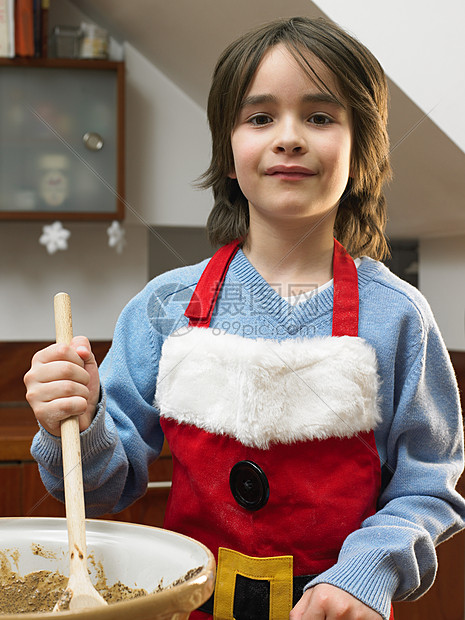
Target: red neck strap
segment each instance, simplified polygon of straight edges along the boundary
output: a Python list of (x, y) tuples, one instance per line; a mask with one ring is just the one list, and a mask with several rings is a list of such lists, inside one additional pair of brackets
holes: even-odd
[[(357, 271), (353, 260), (340, 243), (334, 239), (333, 267), (334, 281), (333, 322), (332, 331), (332, 336), (358, 336), (358, 318), (359, 304)], [(202, 274), (184, 315), (190, 320), (188, 326), (209, 327), (214, 308), (230, 264), (239, 248), (240, 242), (235, 241), (220, 248), (212, 257)]]
[(353, 260), (342, 245), (334, 238), (333, 269), (334, 287), (332, 336), (358, 336), (359, 305), (358, 276), (356, 267)]
[(231, 262), (239, 248), (240, 242), (235, 241), (220, 248), (211, 258), (201, 276), (184, 315), (189, 319), (189, 326), (205, 327), (209, 327), (214, 308), (228, 269)]

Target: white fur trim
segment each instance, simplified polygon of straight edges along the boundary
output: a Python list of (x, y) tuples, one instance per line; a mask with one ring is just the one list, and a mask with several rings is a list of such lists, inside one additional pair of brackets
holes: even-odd
[(378, 380), (375, 352), (363, 339), (345, 336), (296, 340), (273, 341), (264, 339), (254, 340), (205, 328), (192, 328), (172, 334), (164, 343), (160, 363), (155, 403), (164, 417), (195, 426), (210, 432), (234, 437), (246, 446), (266, 448), (272, 443), (291, 443), (302, 440), (321, 439), (332, 437), (350, 437), (358, 432), (372, 430), (380, 418), (378, 406)]

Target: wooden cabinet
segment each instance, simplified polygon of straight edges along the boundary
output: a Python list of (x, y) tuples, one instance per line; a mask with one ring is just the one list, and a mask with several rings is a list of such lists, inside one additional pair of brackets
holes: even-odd
[[(0, 517), (65, 517), (64, 505), (49, 494), (42, 483), (37, 464), (32, 461), (26, 461), (0, 463)], [(150, 482), (146, 494), (131, 506), (117, 514), (107, 514), (100, 518), (104, 519), (130, 522), (159, 527), (162, 527), (164, 514), (170, 486), (172, 467), (171, 457), (166, 447), (162, 455), (150, 468)]]
[(21, 497), (22, 487), (22, 480), (21, 469), (18, 464), (10, 463), (0, 463), (0, 517), (15, 516), (20, 516), (22, 513), (22, 501)]
[(59, 219), (64, 220), (102, 220), (123, 219), (124, 210), (124, 64), (120, 62), (47, 59), (0, 59), (0, 211), (0, 219), (29, 220)]

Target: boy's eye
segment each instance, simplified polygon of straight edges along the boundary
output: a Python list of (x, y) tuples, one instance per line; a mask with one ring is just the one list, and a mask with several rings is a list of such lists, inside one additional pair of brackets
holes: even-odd
[(249, 119), (249, 123), (250, 123), (255, 126), (260, 126), (265, 125), (273, 121), (272, 120), (269, 115), (263, 114), (257, 114)]
[(331, 123), (332, 122), (331, 118), (324, 114), (313, 114), (309, 119), (310, 122), (316, 125), (326, 125)]

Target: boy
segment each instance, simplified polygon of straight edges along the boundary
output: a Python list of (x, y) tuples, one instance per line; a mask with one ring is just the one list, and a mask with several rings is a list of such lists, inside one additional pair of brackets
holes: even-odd
[[(236, 618), (389, 619), (392, 599), (417, 598), (433, 583), (436, 564), (434, 546), (463, 527), (465, 504), (454, 488), (463, 467), (463, 439), (456, 383), (444, 345), (424, 297), (377, 262), (386, 254), (383, 184), (389, 175), (385, 76), (378, 62), (361, 44), (329, 22), (297, 18), (270, 23), (243, 36), (223, 53), (215, 70), (208, 109), (213, 141), (212, 162), (203, 184), (214, 189), (215, 205), (207, 225), (212, 242), (224, 244), (211, 260), (157, 277), (125, 308), (116, 327), (112, 348), (100, 370), (102, 388), (88, 341), (77, 337), (71, 347), (52, 346), (36, 355), (26, 379), (29, 401), (42, 427), (32, 446), (47, 487), (52, 490), (61, 476), (59, 423), (67, 415), (80, 414), (87, 511), (89, 515), (121, 510), (145, 492), (148, 465), (158, 454), (165, 436), (173, 454), (173, 483), (164, 526), (196, 538), (211, 548), (218, 560), (215, 597), (190, 617)], [(289, 299), (296, 284), (303, 301)]]

